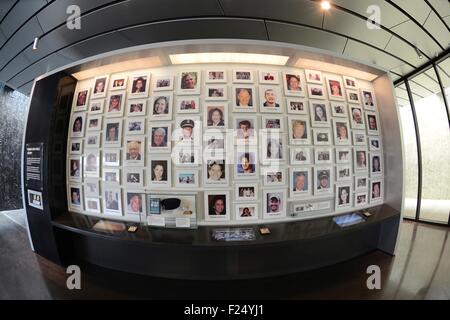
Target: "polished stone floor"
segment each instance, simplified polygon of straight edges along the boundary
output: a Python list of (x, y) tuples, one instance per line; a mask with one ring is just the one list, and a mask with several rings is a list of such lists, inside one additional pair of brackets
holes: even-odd
[[(416, 223), (406, 221), (402, 223), (397, 252), (395, 257), (377, 251), (344, 263), (308, 272), (258, 280), (220, 281), (186, 281), (141, 277), (112, 271), (92, 266), (82, 266), (82, 290), (68, 290), (66, 286), (67, 275), (64, 269), (36, 255), (31, 251), (25, 226), (26, 222), (21, 211), (0, 213), (0, 299), (117, 299), (138, 298), (163, 299), (358, 299), (450, 299), (450, 228)], [(369, 265), (378, 265), (381, 270), (381, 290), (368, 290), (366, 283), (368, 276), (366, 270)]]

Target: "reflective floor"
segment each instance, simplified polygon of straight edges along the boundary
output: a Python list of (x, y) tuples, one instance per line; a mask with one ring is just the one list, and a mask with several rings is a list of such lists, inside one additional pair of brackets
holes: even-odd
[[(406, 221), (402, 223), (396, 257), (377, 251), (349, 261), (328, 267), (308, 272), (278, 277), (255, 280), (221, 281), (184, 281), (152, 278), (136, 276), (90, 266), (82, 266), (82, 290), (70, 290), (66, 288), (67, 275), (64, 269), (34, 254), (30, 249), (25, 227), (26, 223), (22, 211), (0, 213), (0, 299), (112, 299), (135, 298), (166, 299), (446, 299), (450, 299), (450, 228), (415, 223)], [(381, 270), (381, 290), (368, 290), (366, 283), (368, 276), (366, 270), (369, 265), (378, 265)]]

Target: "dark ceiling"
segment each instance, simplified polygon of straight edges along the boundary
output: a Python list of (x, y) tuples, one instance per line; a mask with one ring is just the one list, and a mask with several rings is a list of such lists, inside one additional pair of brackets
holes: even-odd
[[(331, 9), (325, 13), (320, 9), (320, 1), (311, 0), (117, 0), (0, 0), (0, 81), (28, 95), (34, 79), (41, 74), (76, 61), (109, 51), (144, 44), (167, 41), (193, 39), (252, 39), (292, 43), (326, 50), (375, 65), (391, 71), (394, 80), (408, 73), (449, 48), (450, 42), (450, 5), (448, 0), (333, 0)], [(81, 30), (69, 30), (66, 25), (67, 6), (77, 4), (81, 9)], [(381, 10), (379, 29), (368, 29), (366, 8), (375, 4)], [(40, 37), (38, 50), (32, 51), (34, 37)], [(416, 47), (422, 52), (423, 58), (419, 60)]]

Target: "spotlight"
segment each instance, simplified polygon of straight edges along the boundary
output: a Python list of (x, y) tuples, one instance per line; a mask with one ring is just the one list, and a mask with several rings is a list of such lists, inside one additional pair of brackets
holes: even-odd
[(416, 52), (420, 60), (421, 58), (422, 60), (423, 56), (420, 50), (416, 47), (415, 48)]
[(38, 45), (39, 39), (37, 36), (34, 40), (34, 41), (33, 45), (32, 50), (36, 50), (38, 49)]
[(331, 5), (329, 1), (327, 1), (323, 0), (321, 3), (321, 8), (325, 10), (329, 10), (331, 7)]

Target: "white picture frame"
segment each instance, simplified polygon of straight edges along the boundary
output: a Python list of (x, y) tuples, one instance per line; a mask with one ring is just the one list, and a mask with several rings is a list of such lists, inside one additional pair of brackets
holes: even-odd
[(86, 197), (85, 200), (85, 209), (87, 212), (99, 214), (102, 213), (100, 202), (100, 199), (98, 198), (94, 198)]
[(126, 92), (124, 91), (116, 91), (114, 92), (109, 94), (107, 99), (106, 102), (106, 107), (105, 109), (106, 117), (123, 117), (124, 112), (124, 108), (126, 96)]
[(377, 106), (375, 94), (374, 90), (367, 88), (360, 88), (361, 98), (362, 104), (366, 110), (375, 111), (377, 110)]
[(325, 90), (323, 86), (324, 85), (313, 84), (309, 84), (307, 85), (308, 91), (308, 95), (309, 99), (318, 99), (325, 100), (326, 98)]
[(285, 132), (285, 116), (279, 115), (269, 115), (265, 114), (261, 116), (261, 130), (274, 131)]
[(363, 175), (359, 174), (356, 174), (354, 177), (354, 183), (355, 191), (365, 191), (367, 194), (367, 192), (369, 185), (369, 178), (367, 175), (367, 173)]
[[(370, 204), (378, 204), (383, 202), (384, 194), (384, 181), (381, 179), (373, 179), (375, 180), (370, 180)], [(378, 187), (379, 191), (377, 191), (376, 185), (378, 184)]]
[(198, 95), (200, 94), (201, 82), (201, 71), (199, 70), (184, 70), (186, 71), (181, 71), (179, 75), (178, 88), (177, 93), (178, 91), (178, 95)]
[(69, 181), (80, 182), (82, 181), (83, 173), (83, 157), (81, 156), (71, 156), (68, 158), (67, 165), (67, 171), (69, 174)]
[(308, 113), (309, 105), (307, 99), (301, 98), (286, 98), (286, 106), (287, 112), (288, 114), (307, 115)]
[(86, 148), (97, 148), (97, 150), (100, 146), (101, 133), (97, 132), (90, 132), (86, 134), (85, 144)]
[(81, 155), (83, 152), (83, 144), (84, 140), (82, 139), (72, 139), (70, 140), (69, 149), (69, 154), (74, 155)]
[(99, 180), (95, 178), (86, 178), (85, 180), (84, 189), (84, 193), (86, 197), (94, 198), (98, 198), (100, 195), (100, 187)]
[(348, 111), (347, 104), (344, 102), (330, 101), (331, 115), (334, 117), (348, 118)]
[(298, 146), (290, 146), (289, 151), (290, 149), (290, 161), (291, 165), (306, 165), (311, 164), (313, 163), (312, 158), (312, 148), (310, 147)]
[(313, 139), (314, 145), (322, 146), (325, 145), (331, 145), (332, 143), (332, 134), (330, 129), (328, 128), (314, 128), (313, 131)]
[(259, 85), (259, 111), (262, 113), (284, 113), (284, 106), (281, 91), (279, 86), (271, 85), (273, 86), (265, 85)]
[(74, 95), (74, 99), (73, 101), (72, 108), (73, 112), (87, 111), (87, 106), (90, 100), (90, 88), (79, 88), (81, 89), (77, 89)]
[(280, 186), (286, 186), (287, 181), (288, 181), (285, 168), (281, 168), (276, 166), (274, 167), (263, 167), (260, 169), (263, 181), (263, 186), (271, 187)]
[(145, 117), (131, 117), (126, 119), (125, 130), (126, 135), (144, 135), (145, 133), (146, 119)]
[(367, 112), (365, 113), (366, 117), (366, 121), (367, 133), (369, 135), (379, 135), (380, 129), (380, 124), (378, 114), (373, 112)]
[(225, 158), (225, 152), (228, 148), (228, 139), (227, 139), (230, 134), (229, 132), (225, 132), (219, 129), (209, 129), (204, 131), (203, 138), (203, 153), (204, 157), (213, 158), (218, 158), (220, 159)]
[(120, 172), (121, 170), (117, 168), (103, 168), (102, 175), (102, 180), (105, 185), (114, 185), (119, 186), (121, 182)]
[(314, 163), (317, 164), (329, 164), (333, 163), (332, 150), (332, 148), (330, 147), (317, 147), (315, 148), (314, 149)]
[(352, 131), (353, 141), (353, 145), (358, 146), (365, 146), (367, 145), (367, 141), (365, 132), (363, 131), (358, 130), (354, 130)]
[(265, 164), (281, 163), (286, 161), (286, 155), (287, 145), (286, 140), (284, 135), (278, 132), (270, 131), (271, 132), (266, 132), (260, 131), (261, 141), (261, 145), (260, 152), (261, 150), (260, 158), (262, 163)]
[(352, 149), (349, 147), (337, 147), (335, 150), (336, 155), (335, 153), (336, 164), (352, 164)]
[(255, 86), (242, 84), (244, 85), (235, 85), (232, 87), (233, 103), (233, 112), (257, 112), (258, 108), (257, 109), (258, 103), (258, 95)]
[(340, 184), (336, 184), (335, 205), (335, 211), (339, 211), (346, 210), (352, 207), (353, 202), (352, 199), (352, 188), (350, 183), (342, 183)]
[(312, 132), (310, 127), (309, 116), (305, 115), (306, 116), (288, 116), (288, 125), (289, 143), (296, 145), (310, 145), (312, 140), (311, 138)]
[(175, 128), (172, 134), (172, 138), (177, 145), (180, 144), (195, 146), (201, 146), (202, 130), (203, 123), (200, 119), (200, 116), (194, 115), (188, 115), (190, 116), (176, 117)]
[(239, 145), (235, 151), (235, 160), (233, 166), (234, 175), (235, 179), (256, 179), (259, 173), (258, 162), (258, 151), (257, 147), (239, 147)]
[(349, 123), (347, 119), (335, 118), (333, 120), (333, 133), (335, 145), (339, 146), (340, 145), (351, 145), (351, 136), (350, 127)]
[(144, 166), (146, 153), (145, 147), (146, 145), (145, 136), (126, 136), (124, 142), (124, 149), (123, 153), (124, 161), (123, 160), (124, 166)]
[(259, 197), (259, 190), (258, 183), (256, 182), (243, 182), (239, 181), (239, 183), (235, 183), (234, 186), (235, 194), (235, 198), (234, 198), (236, 202), (247, 202), (258, 201)]
[(382, 154), (377, 152), (374, 152), (370, 153), (370, 174), (371, 178), (374, 177), (379, 177), (383, 175), (384, 168)]
[(235, 219), (238, 221), (253, 221), (258, 219), (259, 217), (258, 204), (256, 203), (237, 203), (239, 204), (235, 204)]
[(351, 125), (352, 129), (365, 130), (365, 120), (363, 108), (360, 106), (354, 105), (350, 105), (349, 112), (350, 110), (350, 115)]
[(157, 94), (154, 94), (151, 100), (150, 108), (149, 113), (149, 119), (153, 121), (161, 121), (172, 120), (173, 100), (173, 92), (157, 92)]
[(331, 121), (330, 119), (331, 117), (329, 112), (328, 103), (323, 101), (310, 100), (310, 110), (311, 126), (314, 127), (331, 127)]
[(102, 193), (103, 199), (103, 205), (104, 213), (107, 214), (117, 216), (122, 216), (122, 200), (121, 189), (116, 187), (106, 186), (105, 186)]
[(346, 97), (348, 102), (354, 104), (360, 105), (361, 101), (360, 102), (358, 91), (354, 90), (348, 90), (347, 88), (346, 93)]
[(128, 92), (128, 97), (129, 99), (144, 98), (148, 98), (151, 79), (151, 73), (147, 72), (137, 72), (131, 75), (130, 76), (130, 80)]
[(156, 76), (153, 76), (153, 84), (152, 88), (153, 92), (164, 91), (170, 91), (174, 90), (174, 76), (170, 75), (160, 75)]
[(100, 99), (98, 100), (92, 100), (90, 101), (88, 111), (89, 115), (99, 114), (103, 114), (104, 110), (104, 105), (105, 101), (104, 99)]
[(228, 86), (226, 85), (222, 85), (216, 84), (218, 85), (212, 84), (214, 85), (209, 85), (205, 86), (205, 98), (203, 98), (207, 101), (217, 101), (228, 100)]
[(122, 90), (126, 90), (127, 88), (128, 76), (123, 74), (116, 74), (118, 75), (113, 75), (111, 78), (109, 90), (111, 91)]
[(103, 138), (103, 146), (106, 147), (121, 147), (122, 143), (122, 119), (105, 119), (104, 123)]
[(240, 116), (234, 116), (233, 119), (234, 137), (236, 145), (256, 145), (258, 140), (258, 124), (256, 116), (247, 116), (244, 115)]
[(354, 167), (355, 173), (367, 172), (369, 167), (369, 156), (368, 152), (366, 148), (356, 147), (354, 149), (354, 157), (353, 155), (354, 163)]
[(147, 182), (147, 186), (150, 188), (172, 188), (172, 162), (171, 158), (165, 157), (151, 157), (149, 161), (149, 165), (147, 171), (148, 175)]
[(81, 212), (83, 211), (84, 198), (83, 195), (83, 189), (81, 184), (72, 184), (72, 183), (68, 185), (67, 192), (68, 206), (70, 211)]
[(291, 167), (289, 176), (290, 178), (289, 189), (291, 198), (308, 198), (312, 196), (312, 190), (313, 188), (312, 184), (312, 180), (311, 167)]
[(223, 69), (220, 68), (216, 69), (207, 69), (206, 72), (205, 83), (227, 83), (228, 81), (227, 77), (227, 73), (226, 69)]
[(124, 205), (125, 203), (124, 210), (125, 216), (140, 218), (146, 211), (146, 196), (142, 190), (138, 190), (126, 189), (124, 192)]
[(83, 161), (84, 167), (84, 176), (87, 177), (94, 177), (98, 178), (99, 177), (100, 169), (100, 151), (97, 149), (86, 149)]
[(179, 144), (175, 146), (172, 155), (172, 159), (173, 163), (177, 166), (184, 167), (197, 167), (201, 162), (200, 150), (191, 146)]
[(103, 166), (112, 166), (116, 167), (121, 165), (121, 150), (119, 149), (111, 149), (105, 148), (102, 153), (103, 157)]
[(171, 151), (171, 144), (172, 124), (163, 122), (159, 123), (151, 122), (147, 125), (149, 126), (148, 131), (149, 138), (148, 139), (148, 145), (147, 152), (152, 153), (156, 152), (159, 153), (165, 153)]
[(352, 77), (347, 76), (343, 76), (344, 87), (347, 89), (353, 89), (357, 90), (357, 88), (356, 79)]
[(361, 208), (367, 206), (369, 202), (368, 192), (366, 191), (364, 192), (355, 192), (354, 201), (354, 207), (357, 208)]
[(213, 191), (204, 191), (204, 211), (205, 221), (211, 222), (220, 221), (230, 221), (230, 213), (231, 209), (230, 204), (230, 192), (228, 191), (217, 190)]
[(89, 115), (88, 118), (87, 122), (87, 126), (86, 130), (89, 131), (98, 131), (102, 129), (102, 121), (103, 117), (100, 115), (93, 116)]
[(105, 76), (100, 76), (95, 78), (93, 82), (93, 86), (92, 90), (91, 99), (94, 99), (105, 98), (108, 90), (109, 80), (109, 75), (103, 75)]
[(339, 76), (327, 76), (326, 79), (326, 83), (328, 91), (328, 99), (330, 100), (345, 101), (345, 97), (344, 90), (342, 82), (342, 78)]
[(285, 96), (291, 96), (304, 97), (305, 95), (305, 91), (302, 73), (298, 70), (295, 71), (285, 72), (282, 73), (282, 79), (284, 87), (284, 92)]
[(381, 138), (378, 136), (369, 136), (368, 141), (369, 139), (369, 150), (372, 151), (380, 151), (382, 148)]
[(181, 97), (177, 97), (176, 103), (177, 113), (181, 114), (188, 113), (188, 114), (193, 113), (199, 113), (200, 109), (199, 97), (195, 96), (179, 96)]
[(319, 71), (307, 69), (305, 69), (306, 81), (307, 83), (322, 84), (323, 84), (323, 80), (322, 73)]
[(135, 188), (139, 189), (144, 187), (144, 170), (141, 166), (141, 168), (135, 167), (124, 167), (123, 172), (123, 180), (126, 186), (130, 188)]
[(204, 127), (210, 129), (216, 129), (220, 130), (228, 128), (228, 103), (224, 102), (223, 103), (215, 102), (205, 102), (203, 107), (204, 111), (204, 118), (203, 116)]
[(198, 188), (200, 185), (199, 176), (199, 172), (200, 171), (196, 170), (177, 169), (176, 171), (175, 169), (175, 186), (176, 188), (187, 189)]
[(128, 117), (141, 116), (145, 116), (146, 114), (147, 104), (147, 100), (145, 99), (135, 99), (131, 100), (127, 100), (126, 108), (127, 110), (127, 115)]
[(76, 112), (72, 114), (72, 117), (70, 123), (70, 130), (71, 132), (70, 137), (73, 138), (80, 138), (84, 137), (85, 127), (87, 126), (86, 121), (86, 113), (84, 112)]
[(335, 176), (337, 184), (338, 182), (347, 181), (351, 181), (352, 179), (352, 168), (351, 164), (345, 164), (341, 165), (336, 165), (336, 172)]
[(278, 84), (280, 83), (279, 76), (279, 72), (274, 70), (260, 70), (259, 73), (259, 83), (262, 84)]
[(326, 196), (333, 195), (333, 188), (334, 184), (333, 175), (333, 166), (313, 166), (314, 178), (314, 196)]
[(203, 169), (204, 186), (227, 186), (229, 182), (229, 177), (230, 175), (228, 162), (224, 159), (204, 159), (204, 171)]
[(263, 192), (263, 218), (268, 219), (281, 218), (286, 217), (287, 195), (286, 189), (264, 189)]
[(237, 69), (232, 71), (232, 79), (233, 83), (254, 83), (253, 72), (252, 70), (244, 69)]

